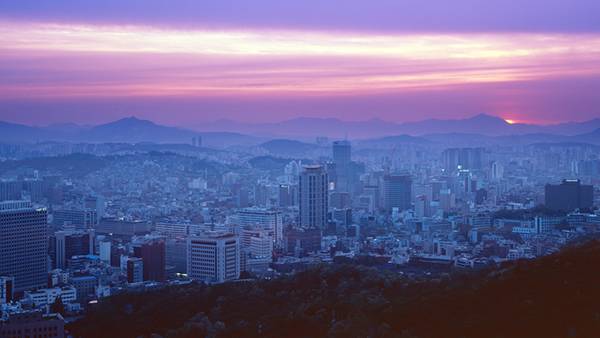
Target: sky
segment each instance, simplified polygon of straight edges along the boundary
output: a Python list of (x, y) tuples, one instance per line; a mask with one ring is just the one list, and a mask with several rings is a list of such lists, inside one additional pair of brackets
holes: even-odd
[(600, 118), (600, 1), (594, 0), (486, 0), (327, 0), (282, 1), (278, 0), (167, 1), (149, 0), (108, 0), (100, 1), (52, 0), (0, 1), (0, 120), (35, 125), (61, 123), (98, 124), (133, 115), (165, 124), (198, 128), (210, 121), (228, 119), (250, 123), (279, 121), (297, 117), (332, 117), (353, 121), (377, 118), (397, 122), (421, 120), (431, 118), (462, 118), (485, 113), (519, 122), (544, 124)]

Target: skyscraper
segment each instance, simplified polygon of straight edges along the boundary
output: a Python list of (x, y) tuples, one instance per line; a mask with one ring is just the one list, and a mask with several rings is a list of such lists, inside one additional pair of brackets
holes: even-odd
[(143, 280), (160, 281), (166, 281), (166, 276), (165, 270), (166, 262), (165, 240), (160, 237), (147, 237), (136, 238), (133, 242), (133, 251), (134, 257), (141, 258), (143, 261)]
[(35, 288), (47, 286), (47, 253), (48, 247), (47, 224), (47, 210), (43, 208), (33, 208), (30, 202), (20, 201), (0, 202), (0, 276), (15, 277), (15, 291), (19, 292)]
[(411, 208), (412, 180), (409, 175), (386, 175), (384, 178), (384, 201), (386, 210), (391, 210), (396, 207), (400, 210), (406, 210)]
[(327, 173), (322, 165), (305, 166), (303, 171), (299, 177), (299, 222), (302, 227), (314, 229), (324, 229), (327, 223), (328, 197), (327, 181), (328, 183)]
[(338, 191), (350, 192), (351, 188), (351, 145), (349, 141), (344, 140), (342, 141), (337, 141), (333, 142), (332, 151), (333, 149), (333, 161), (335, 165), (336, 174), (336, 185), (335, 189)]
[(555, 185), (547, 184), (545, 187), (545, 206), (550, 209), (554, 210), (571, 211), (576, 209), (589, 208), (593, 207), (593, 186), (589, 185), (582, 185), (579, 180), (565, 180), (559, 185)]
[(142, 258), (132, 257), (128, 257), (126, 263), (126, 267), (127, 283), (138, 283), (144, 280), (143, 276), (143, 272), (144, 266)]

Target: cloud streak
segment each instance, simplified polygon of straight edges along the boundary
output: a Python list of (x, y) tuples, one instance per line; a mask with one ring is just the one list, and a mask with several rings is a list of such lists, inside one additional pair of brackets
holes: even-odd
[[(415, 119), (406, 110), (429, 117), (438, 114), (428, 102), (419, 103), (413, 98), (447, 103), (438, 106), (459, 115), (485, 111), (506, 115), (521, 121), (543, 121), (545, 113), (549, 121), (565, 120), (574, 115), (570, 107), (560, 103), (551, 109), (543, 102), (557, 96), (558, 87), (543, 84), (572, 83), (574, 78), (596, 87), (600, 76), (600, 33), (563, 34), (549, 33), (399, 33), (264, 29), (231, 29), (225, 30), (179, 29), (143, 26), (90, 25), (8, 21), (0, 25), (0, 116), (14, 120), (24, 107), (39, 111), (39, 101), (83, 109), (83, 103), (112, 100), (123, 103), (123, 107), (166, 112), (168, 105), (189, 113), (180, 115), (178, 123), (211, 117), (191, 113), (204, 104), (216, 113), (226, 112), (243, 120), (249, 110), (269, 121), (304, 114), (344, 115), (344, 99), (363, 109), (365, 117), (379, 116), (394, 120)], [(578, 119), (593, 116), (595, 100), (589, 90), (571, 91), (575, 101), (590, 103), (588, 110), (577, 103)], [(477, 102), (470, 104), (456, 102), (465, 96)], [(179, 102), (174, 104), (149, 105), (144, 102)], [(296, 102), (297, 109), (280, 101)], [(351, 119), (361, 114), (352, 108)], [(473, 97), (485, 97), (491, 101), (486, 103)], [(311, 107), (301, 102), (311, 102), (321, 107)], [(285, 107), (285, 111), (275, 112), (276, 107)], [(360, 102), (361, 98), (381, 102)]]

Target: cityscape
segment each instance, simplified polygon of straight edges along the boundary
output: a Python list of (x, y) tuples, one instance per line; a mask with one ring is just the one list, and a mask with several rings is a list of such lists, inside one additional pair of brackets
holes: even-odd
[[(600, 6), (593, 1), (532, 1), (521, 6), (495, 1), (465, 16), (472, 1), (457, 1), (454, 8), (440, 1), (364, 4), (358, 1), (334, 5), (311, 2), (282, 5), (272, 1), (224, 4), (148, 2), (19, 2), (0, 4), (0, 212), (0, 337), (600, 337), (599, 283), (600, 241), (600, 22), (588, 14)], [(512, 20), (505, 13), (524, 10)]]

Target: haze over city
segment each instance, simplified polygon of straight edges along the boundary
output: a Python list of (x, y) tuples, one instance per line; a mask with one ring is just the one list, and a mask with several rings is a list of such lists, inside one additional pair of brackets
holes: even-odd
[(0, 120), (41, 125), (60, 123), (98, 124), (133, 115), (173, 126), (196, 126), (222, 118), (245, 122), (275, 122), (297, 117), (333, 117), (352, 122), (375, 118), (395, 122), (417, 121), (429, 118), (456, 119), (484, 113), (519, 122), (543, 124), (586, 120), (599, 116), (600, 28), (596, 15), (600, 8), (597, 1), (486, 1), (378, 1), (372, 4), (361, 1), (330, 2), (304, 1), (291, 4), (263, 0), (250, 3), (243, 1), (212, 2), (127, 1), (80, 2), (74, 1), (6, 1), (0, 4)]
[(202, 0), (21, 0), (0, 2), (0, 338), (43, 337), (95, 338), (258, 337), (480, 338), (501, 337), (600, 338), (600, 2), (596, 0), (301, 0)]

